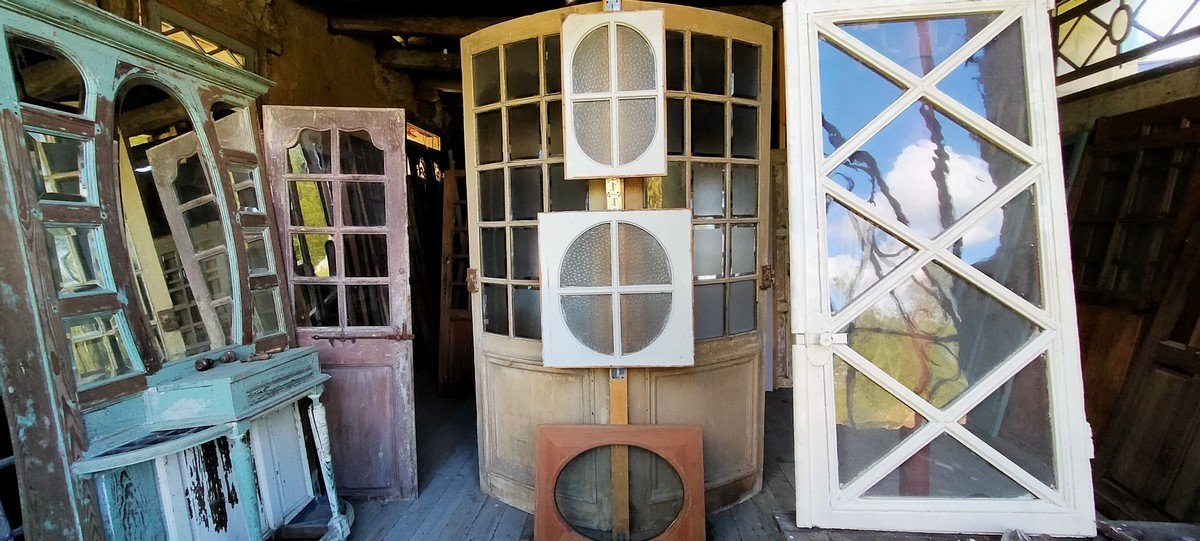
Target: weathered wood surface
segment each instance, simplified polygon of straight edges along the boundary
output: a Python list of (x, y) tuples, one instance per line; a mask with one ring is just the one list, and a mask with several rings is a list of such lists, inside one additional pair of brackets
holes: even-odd
[(450, 72), (459, 73), (461, 69), (461, 59), (458, 53), (447, 53), (439, 51), (429, 51), (410, 49), (393, 48), (380, 51), (377, 56), (377, 60), (385, 67), (416, 70)]

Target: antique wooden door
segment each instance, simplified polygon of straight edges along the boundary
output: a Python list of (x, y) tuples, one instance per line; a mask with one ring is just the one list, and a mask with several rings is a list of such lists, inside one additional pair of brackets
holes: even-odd
[(833, 528), (988, 533), (1014, 528), (1040, 533), (1089, 536), (1095, 534), (1089, 465), (1090, 437), (1083, 410), (1077, 333), (1066, 237), (1065, 205), (1050, 58), (1051, 45), (1045, 1), (790, 0), (785, 6), (790, 192), (794, 363), (796, 419), (798, 523)]
[(380, 109), (265, 106), (264, 111), (265, 146), (289, 287), (286, 304), (294, 319), (298, 344), (317, 347), (322, 371), (331, 375), (326, 394), (337, 486), (342, 493), (364, 497), (409, 498), (417, 495), (413, 390), (404, 145), (405, 121), (402, 109)]

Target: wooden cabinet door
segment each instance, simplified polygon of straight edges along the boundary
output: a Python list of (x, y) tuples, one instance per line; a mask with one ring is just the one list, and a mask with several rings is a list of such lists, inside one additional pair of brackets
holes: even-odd
[(297, 343), (318, 348), (322, 371), (331, 375), (326, 394), (336, 482), (341, 494), (377, 498), (410, 498), (416, 495), (415, 427), (412, 387), (412, 356), (404, 145), (405, 122), (403, 109), (379, 109), (264, 106), (265, 148), (288, 282), (285, 306), (295, 320)]

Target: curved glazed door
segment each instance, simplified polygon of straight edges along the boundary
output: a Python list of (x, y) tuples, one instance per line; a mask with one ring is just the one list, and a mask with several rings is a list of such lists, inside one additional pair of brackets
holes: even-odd
[[(667, 4), (625, 2), (624, 10), (663, 9), (666, 27), (668, 176), (624, 180), (624, 208), (692, 208), (693, 239), (672, 239), (695, 244), (696, 366), (676, 369), (629, 370), (629, 422), (633, 424), (698, 424), (704, 426), (707, 505), (710, 511), (734, 504), (757, 493), (762, 477), (764, 302), (760, 269), (768, 260), (765, 192), (768, 188), (771, 42), (771, 27), (727, 14)], [(528, 16), (488, 28), (462, 40), (471, 264), (479, 279), (472, 297), (482, 490), (529, 512), (533, 508), (535, 427), (540, 424), (604, 423), (609, 419), (608, 370), (601, 369), (558, 370), (542, 367), (541, 356), (536, 213), (605, 209), (604, 180), (564, 180), (560, 40), (562, 18), (568, 13), (601, 11), (598, 3)], [(578, 482), (569, 487), (581, 508), (603, 500), (601, 483)]]

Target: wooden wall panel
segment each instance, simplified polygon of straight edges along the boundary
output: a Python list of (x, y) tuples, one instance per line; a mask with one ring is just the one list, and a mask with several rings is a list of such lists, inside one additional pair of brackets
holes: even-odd
[(326, 366), (321, 369), (332, 377), (326, 384), (326, 394), (331, 396), (326, 405), (336, 480), (340, 492), (350, 494), (358, 492), (387, 489), (396, 475), (397, 462), (376, 459), (381, 456), (395, 456), (397, 451), (393, 435), (395, 420), (391, 414), (395, 407), (392, 402), (394, 371), (391, 367), (367, 366)]
[(1085, 395), (1085, 408), (1087, 417), (1095, 435), (1102, 434), (1117, 405), (1117, 398), (1126, 381), (1126, 376), (1143, 332), (1144, 315), (1109, 307), (1081, 302), (1077, 307), (1078, 313)]

